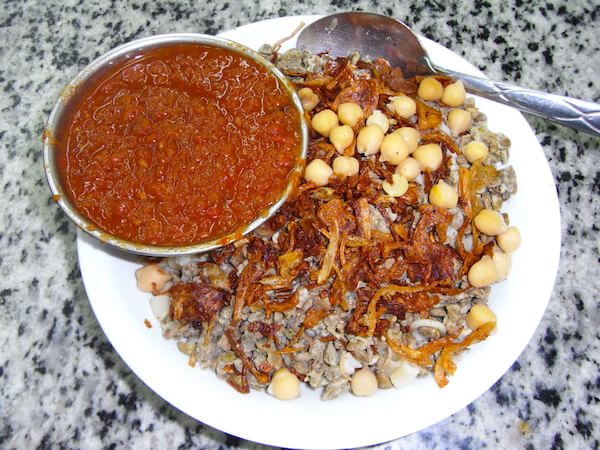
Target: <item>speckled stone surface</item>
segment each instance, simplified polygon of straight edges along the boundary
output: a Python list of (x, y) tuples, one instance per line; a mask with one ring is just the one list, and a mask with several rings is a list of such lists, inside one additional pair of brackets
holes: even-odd
[[(53, 203), (44, 177), (41, 158), (41, 137), (50, 109), (66, 83), (93, 58), (123, 42), (148, 35), (176, 31), (217, 32), (260, 19), (295, 14), (319, 14), (355, 9), (384, 13), (404, 21), (423, 34), (468, 58), (491, 78), (600, 102), (600, 4), (593, 0), (431, 1), (410, 0), (399, 2), (333, 0), (275, 1), (130, 1), (3, 1), (0, 14), (0, 448), (261, 448), (200, 424), (178, 411), (148, 389), (113, 351), (91, 311), (80, 277), (75, 246), (76, 230)], [(527, 115), (549, 161), (558, 189), (562, 213), (562, 258), (555, 287), (546, 312), (530, 344), (510, 370), (489, 392), (455, 415), (423, 431), (381, 446), (390, 449), (447, 448), (598, 448), (600, 432), (600, 310), (599, 283), (600, 161), (599, 140)]]

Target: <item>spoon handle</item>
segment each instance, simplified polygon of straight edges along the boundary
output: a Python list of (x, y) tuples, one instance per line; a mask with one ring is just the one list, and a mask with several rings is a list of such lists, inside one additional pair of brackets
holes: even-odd
[(436, 72), (453, 78), (462, 80), (467, 91), (472, 93), (516, 108), (522, 111), (545, 118), (565, 126), (573, 128), (600, 137), (600, 104), (524, 88), (452, 71), (431, 64), (431, 68)]

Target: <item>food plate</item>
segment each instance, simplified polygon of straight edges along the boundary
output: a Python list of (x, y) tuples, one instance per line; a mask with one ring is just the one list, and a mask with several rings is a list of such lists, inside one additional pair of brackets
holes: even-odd
[[(548, 164), (532, 130), (519, 111), (477, 97), (476, 105), (488, 115), (489, 130), (506, 134), (512, 141), (510, 161), (516, 172), (520, 191), (503, 207), (521, 231), (523, 243), (512, 259), (513, 267), (508, 280), (493, 286), (489, 303), (498, 316), (497, 332), (484, 342), (473, 346), (460, 356), (457, 371), (445, 388), (438, 388), (432, 377), (421, 378), (402, 390), (389, 389), (369, 398), (360, 398), (347, 394), (331, 401), (320, 401), (319, 393), (303, 387), (300, 399), (284, 403), (264, 393), (239, 394), (209, 371), (187, 366), (188, 357), (178, 351), (175, 342), (162, 339), (160, 326), (151, 313), (148, 295), (136, 290), (134, 272), (140, 265), (139, 257), (119, 253), (79, 232), (77, 242), (81, 273), (90, 302), (100, 325), (118, 353), (138, 377), (160, 396), (177, 408), (205, 424), (242, 438), (271, 445), (296, 448), (349, 448), (385, 442), (415, 432), (446, 418), (467, 405), (491, 387), (509, 368), (529, 342), (543, 314), (552, 291), (560, 253), (560, 217), (556, 191)], [(309, 23), (321, 16), (293, 16), (258, 22), (225, 32), (221, 36), (243, 43), (255, 49), (264, 43), (273, 43), (286, 36), (302, 22)], [(423, 38), (424, 45), (434, 61), (449, 68), (477, 75), (481, 73), (464, 59), (432, 41)], [(295, 39), (284, 43), (283, 49), (294, 46)], [(152, 329), (145, 326), (144, 319), (151, 321)]]

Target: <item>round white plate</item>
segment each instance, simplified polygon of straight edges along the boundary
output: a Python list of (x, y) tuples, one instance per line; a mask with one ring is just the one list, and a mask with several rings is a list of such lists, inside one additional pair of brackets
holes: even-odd
[[(532, 130), (519, 112), (505, 106), (476, 98), (477, 105), (489, 116), (489, 129), (506, 134), (512, 141), (510, 161), (517, 174), (519, 191), (505, 206), (513, 224), (520, 228), (523, 244), (513, 257), (513, 267), (508, 280), (493, 286), (490, 303), (498, 318), (497, 333), (460, 356), (456, 373), (444, 389), (438, 388), (432, 377), (421, 378), (405, 389), (380, 391), (372, 398), (359, 398), (348, 394), (332, 401), (320, 402), (319, 393), (304, 388), (300, 399), (288, 402), (279, 401), (264, 393), (239, 394), (209, 371), (188, 367), (186, 356), (177, 351), (176, 342), (162, 339), (160, 326), (151, 314), (149, 296), (136, 290), (134, 272), (140, 266), (138, 257), (119, 253), (79, 232), (77, 242), (81, 273), (92, 308), (108, 339), (133, 372), (156, 393), (177, 408), (205, 424), (242, 438), (270, 445), (297, 448), (349, 448), (385, 442), (415, 432), (446, 418), (467, 405), (491, 387), (510, 367), (529, 342), (542, 316), (552, 291), (559, 258), (560, 244), (560, 217), (556, 191), (548, 164)], [(263, 43), (273, 43), (289, 34), (302, 21), (309, 23), (320, 16), (298, 16), (274, 19), (251, 24), (226, 32), (221, 35), (256, 49)], [(435, 62), (446, 67), (474, 74), (482, 74), (464, 59), (439, 45), (423, 38), (424, 44)], [(295, 39), (285, 43), (283, 49), (293, 47)], [(146, 318), (153, 324), (151, 330), (143, 323)]]

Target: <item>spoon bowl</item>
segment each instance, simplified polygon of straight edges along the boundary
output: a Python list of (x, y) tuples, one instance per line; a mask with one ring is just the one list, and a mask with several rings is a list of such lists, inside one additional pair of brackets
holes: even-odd
[(347, 56), (349, 51), (357, 51), (362, 57), (367, 59), (382, 58), (388, 61), (392, 67), (400, 67), (407, 78), (417, 75), (429, 75), (436, 73), (430, 65), (429, 57), (416, 36), (408, 26), (392, 18), (378, 14), (358, 12), (349, 12), (326, 16), (314, 22), (302, 30), (298, 38), (297, 47), (302, 50), (306, 49), (316, 53), (326, 51), (332, 56), (337, 57)]
[(346, 12), (323, 17), (304, 28), (298, 36), (297, 48), (315, 53), (326, 52), (334, 57), (347, 56), (349, 52), (356, 51), (365, 59), (381, 58), (386, 59), (392, 67), (399, 67), (407, 78), (418, 75), (440, 75), (463, 81), (466, 89), (472, 93), (516, 108), (520, 110), (593, 135), (600, 136), (600, 104), (519, 87), (457, 72), (438, 66), (433, 63), (414, 32), (406, 25), (392, 18), (378, 14), (361, 12)]

